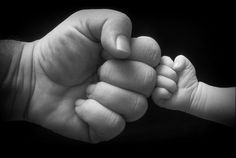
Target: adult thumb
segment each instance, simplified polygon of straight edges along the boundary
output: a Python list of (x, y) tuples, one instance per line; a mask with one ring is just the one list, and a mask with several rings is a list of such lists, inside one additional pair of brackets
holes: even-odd
[(130, 49), (130, 38), (132, 30), (132, 25), (131, 21), (128, 16), (123, 13), (114, 10), (104, 9), (93, 9), (89, 10), (83, 10), (79, 11), (72, 15), (76, 20), (75, 27), (84, 35), (89, 38), (93, 41), (97, 41), (101, 43), (106, 52), (111, 53), (112, 56), (116, 58), (128, 58), (131, 52)]

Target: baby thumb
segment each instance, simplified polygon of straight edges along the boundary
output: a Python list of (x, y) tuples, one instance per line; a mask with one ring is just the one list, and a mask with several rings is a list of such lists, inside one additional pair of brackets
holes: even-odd
[(183, 55), (179, 55), (175, 58), (174, 62), (173, 69), (178, 72), (179, 72), (183, 71), (186, 67), (191, 65), (190, 61), (184, 56)]

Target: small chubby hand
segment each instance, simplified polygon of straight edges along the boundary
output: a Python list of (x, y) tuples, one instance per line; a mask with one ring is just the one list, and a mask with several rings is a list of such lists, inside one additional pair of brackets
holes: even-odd
[(184, 56), (180, 55), (176, 57), (174, 61), (169, 57), (168, 56), (164, 56), (161, 58), (160, 65), (158, 65), (157, 70), (156, 68), (157, 74), (156, 87), (153, 92), (152, 97), (153, 101), (158, 105), (161, 107), (173, 110), (177, 110), (186, 112), (190, 112), (191, 106), (194, 106), (193, 102), (198, 85), (198, 81), (196, 75), (195, 69), (191, 62)]

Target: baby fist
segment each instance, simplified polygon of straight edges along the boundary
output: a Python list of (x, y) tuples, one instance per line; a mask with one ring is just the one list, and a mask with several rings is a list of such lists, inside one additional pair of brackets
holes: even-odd
[(153, 101), (158, 105), (161, 107), (173, 110), (177, 110), (181, 111), (188, 112), (193, 104), (193, 99), (197, 90), (198, 85), (198, 81), (196, 76), (196, 72), (194, 67), (190, 61), (184, 56), (180, 55), (176, 57), (174, 61), (169, 57), (165, 56), (164, 55), (161, 59), (160, 65), (159, 65), (156, 70), (157, 72), (157, 76), (156, 87), (153, 92), (152, 97)]

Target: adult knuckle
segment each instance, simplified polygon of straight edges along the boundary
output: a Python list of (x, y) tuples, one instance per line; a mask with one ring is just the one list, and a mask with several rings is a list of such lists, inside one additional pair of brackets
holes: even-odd
[(145, 113), (147, 109), (148, 105), (147, 101), (145, 97), (141, 95), (137, 95), (133, 100), (133, 102), (130, 110), (129, 111), (129, 112), (126, 117), (126, 120), (129, 122), (135, 121), (142, 117)]
[(126, 24), (128, 25), (126, 26), (131, 26), (132, 24), (132, 22), (128, 15), (124, 14), (126, 13), (118, 12), (118, 18), (123, 22)]
[(146, 86), (147, 91), (147, 95), (149, 95), (150, 91), (154, 88), (156, 80), (156, 71), (152, 68), (148, 68), (150, 69), (147, 69), (144, 75), (144, 79), (143, 84), (145, 88)]
[(152, 66), (156, 66), (160, 61), (160, 57), (161, 53), (160, 52), (160, 48), (156, 41), (155, 40), (151, 38), (151, 42), (152, 41), (150, 45), (150, 47), (148, 47), (148, 56), (150, 57), (148, 57), (152, 65)]
[(136, 119), (140, 118), (145, 112), (147, 108), (147, 103), (146, 98), (145, 98), (142, 96), (137, 96), (134, 104), (133, 110), (136, 116)]
[(152, 84), (156, 77), (156, 71), (154, 69), (150, 68), (149, 67), (146, 71), (146, 73), (144, 75), (144, 85), (147, 86), (151, 84)]
[[(112, 129), (110, 130), (115, 132), (113, 133), (120, 133), (122, 131), (125, 125), (125, 121), (124, 120), (121, 116), (117, 115), (115, 118), (114, 116), (109, 118), (111, 120), (107, 121), (110, 123), (108, 123), (108, 127)], [(120, 132), (118, 132), (119, 130)]]

